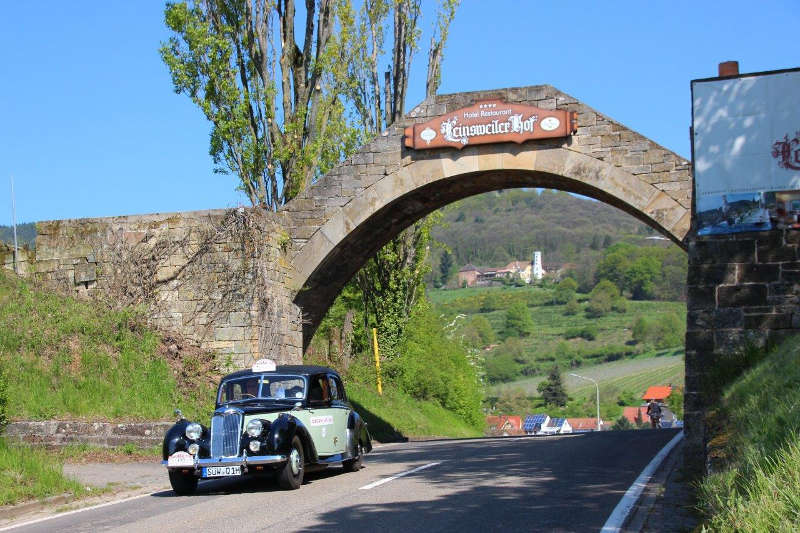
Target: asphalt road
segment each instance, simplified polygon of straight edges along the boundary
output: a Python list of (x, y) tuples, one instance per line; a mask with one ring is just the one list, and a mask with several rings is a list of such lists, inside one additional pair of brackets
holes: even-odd
[(143, 531), (156, 533), (196, 531), (378, 531), (385, 533), (396, 531), (599, 531), (619, 500), (652, 457), (676, 434), (674, 430), (585, 433), (571, 436), (511, 438), (406, 443), (383, 446), (366, 457), (364, 470), (347, 474), (338, 467), (307, 475), (305, 484), (298, 491), (282, 491), (266, 480), (227, 479), (202, 482), (193, 497), (177, 497), (169, 490), (122, 503), (76, 513), (22, 527), (13, 531)]

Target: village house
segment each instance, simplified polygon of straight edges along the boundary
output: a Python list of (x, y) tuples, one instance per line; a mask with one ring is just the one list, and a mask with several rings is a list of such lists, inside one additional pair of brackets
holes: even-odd
[(623, 416), (635, 426), (640, 423), (645, 423), (649, 424), (650, 420), (647, 414), (647, 406), (642, 406), (638, 407), (623, 407)]
[(671, 384), (666, 386), (653, 386), (649, 387), (642, 397), (645, 402), (655, 401), (659, 403), (665, 403), (667, 398), (669, 397), (672, 391)]
[(525, 433), (522, 429), (522, 422), (520, 416), (502, 415), (499, 416), (491, 415), (486, 417), (487, 433), (490, 436), (505, 436), (524, 435)]
[[(581, 433), (594, 431), (598, 431), (598, 422), (597, 418), (568, 418), (567, 420), (572, 429), (572, 433)], [(600, 430), (602, 430), (604, 424), (602, 420), (600, 420)]]

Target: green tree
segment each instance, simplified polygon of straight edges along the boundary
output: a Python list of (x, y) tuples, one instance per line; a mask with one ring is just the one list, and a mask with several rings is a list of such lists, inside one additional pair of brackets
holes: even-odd
[(578, 287), (578, 283), (570, 277), (566, 277), (558, 284), (553, 292), (553, 302), (557, 304), (566, 304), (575, 298), (575, 292)]
[(487, 319), (483, 316), (478, 314), (471, 317), (467, 323), (467, 327), (475, 330), (482, 346), (486, 346), (494, 342), (496, 338), (495, 332)]
[(662, 274), (660, 261), (656, 257), (650, 256), (642, 256), (629, 265), (624, 274), (624, 279), (625, 287), (631, 292), (631, 297), (635, 300), (643, 300), (653, 298), (657, 280)]
[(580, 310), (580, 304), (574, 298), (567, 302), (564, 311), (564, 315), (570, 316), (571, 315), (576, 315)]
[[(169, 69), (175, 91), (187, 95), (201, 109), (212, 125), (210, 148), (216, 172), (237, 175), (242, 189), (253, 205), (275, 210), (305, 187), (315, 174), (323, 173), (359, 144), (357, 132), (347, 124), (342, 97), (347, 83), (347, 40), (335, 34), (335, 28), (343, 22), (334, 0), (306, 2), (306, 28), (297, 36), (294, 0), (255, 0), (209, 0), (205, 1), (167, 3), (164, 21), (173, 34), (160, 48), (161, 57)], [(279, 30), (279, 39), (272, 35), (273, 29)]]
[(412, 397), (422, 400), (432, 400), (437, 402), (443, 407), (457, 414), (470, 424), (477, 425), (482, 421), (481, 402), (483, 395), (478, 378), (476, 367), (471, 362), (466, 349), (458, 340), (448, 338), (444, 333), (444, 323), (440, 317), (427, 308), (418, 308), (412, 315), (403, 337), (396, 357), (386, 362), (385, 373), (387, 380), (395, 384)]
[(604, 279), (597, 284), (590, 294), (590, 301), (586, 308), (587, 315), (591, 317), (599, 317), (604, 315), (611, 311), (616, 301), (620, 298), (620, 294), (619, 290), (615, 284), (609, 280)]
[(524, 337), (530, 335), (533, 330), (533, 322), (531, 318), (530, 313), (526, 305), (521, 302), (517, 302), (509, 307), (506, 314), (505, 327), (504, 333), (506, 337)]
[(452, 256), (449, 251), (450, 250), (445, 249), (441, 257), (439, 265), (440, 278), (439, 280), (442, 286), (446, 286), (448, 281), (452, 274), (453, 264), (453, 260)]
[(531, 410), (532, 406), (532, 402), (521, 388), (515, 389), (507, 389), (500, 392), (495, 408), (495, 413), (503, 415), (523, 415)]
[(362, 268), (356, 275), (357, 284), (361, 292), (365, 311), (364, 318), (367, 330), (371, 326), (378, 327), (385, 357), (392, 358), (395, 354), (395, 348), (400, 340), (409, 317), (416, 304), (424, 300), (424, 276), (431, 269), (426, 259), (431, 227), (438, 221), (441, 214), (435, 213), (415, 224), (413, 231), (406, 231), (390, 241), (372, 258)]
[(554, 366), (549, 373), (547, 379), (541, 382), (537, 385), (537, 389), (540, 393), (544, 401), (545, 405), (549, 406), (562, 407), (566, 406), (568, 397), (564, 388), (559, 369)]
[[(365, 0), (356, 12), (348, 0), (306, 0), (304, 24), (296, 21), (295, 0), (194, 0), (166, 4), (165, 21), (172, 34), (159, 51), (172, 76), (174, 91), (188, 95), (212, 123), (210, 151), (218, 172), (236, 174), (252, 205), (276, 210), (372, 136), (377, 135), (403, 116), (411, 62), (418, 48), (421, 0)], [(379, 324), (391, 347), (395, 344), (414, 302), (418, 300), (430, 234), (430, 217), (397, 236), (359, 274), (359, 287), (363, 292), (364, 320)], [(446, 0), (441, 3), (431, 41), (426, 92), (430, 96), (438, 89), (444, 44), (459, 1)], [(378, 63), (388, 54), (392, 61), (383, 76), (378, 76)], [(384, 305), (376, 300), (374, 291), (383, 291), (388, 302)], [(389, 16), (393, 22), (392, 40), (385, 39)]]
[(611, 427), (612, 430), (627, 430), (636, 429), (634, 425), (624, 416), (620, 416)]
[(667, 406), (680, 421), (684, 418), (684, 391), (682, 387), (673, 387), (671, 394), (667, 398)]

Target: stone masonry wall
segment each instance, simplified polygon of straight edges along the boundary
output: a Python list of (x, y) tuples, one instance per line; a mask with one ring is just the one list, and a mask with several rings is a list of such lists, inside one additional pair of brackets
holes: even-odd
[(14, 441), (51, 446), (61, 446), (80, 443), (101, 447), (123, 446), (128, 444), (132, 444), (142, 448), (160, 445), (163, 441), (164, 435), (174, 422), (151, 422), (117, 423), (55, 420), (51, 421), (16, 421), (9, 423), (4, 432), (4, 438)]
[(54, 221), (37, 223), (36, 262), (29, 274), (44, 286), (84, 297), (93, 297), (114, 305), (147, 303), (150, 322), (159, 329), (176, 333), (227, 358), (236, 367), (246, 366), (259, 357), (271, 357), (282, 363), (299, 363), (302, 357), (301, 322), (299, 312), (287, 287), (292, 271), (285, 257), (286, 240), (275, 222), (275, 215), (257, 210), (239, 209)]
[(696, 472), (703, 471), (706, 454), (706, 409), (718, 399), (714, 396), (714, 374), (732, 354), (748, 345), (763, 346), (768, 343), (777, 343), (789, 335), (800, 333), (800, 252), (800, 231), (776, 230), (764, 232), (697, 237), (688, 242), (689, 260), (687, 306), (685, 418), (687, 435), (686, 462)]
[[(687, 211), (680, 220), (671, 221), (681, 240), (689, 228), (692, 186), (689, 162), (683, 158), (566, 94), (549, 85), (536, 86), (439, 95), (424, 101), (411, 111), (405, 119), (368, 144), (286, 205), (281, 211), (290, 214), (291, 236), (296, 249), (302, 246), (318, 228), (343, 206), (383, 177), (426, 157), (439, 158), (443, 150), (416, 152), (404, 149), (402, 140), (403, 128), (414, 123), (420, 123), (481, 100), (498, 98), (513, 103), (521, 103), (547, 109), (574, 111), (578, 113), (578, 132), (566, 141), (560, 139), (535, 141), (536, 146), (558, 146), (608, 162), (660, 189), (668, 197), (674, 200)], [(458, 154), (458, 150), (450, 149), (446, 153)]]

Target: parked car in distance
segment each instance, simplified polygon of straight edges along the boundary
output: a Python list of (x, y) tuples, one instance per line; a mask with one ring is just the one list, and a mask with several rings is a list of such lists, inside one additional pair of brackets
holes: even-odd
[(252, 368), (227, 375), (222, 378), (217, 393), (215, 411), (208, 426), (184, 418), (178, 410), (179, 420), (165, 433), (162, 454), (172, 488), (177, 494), (188, 495), (196, 491), (198, 480), (234, 476), (259, 476), (276, 479), (282, 489), (297, 489), (302, 485), (305, 469), (341, 463), (346, 471), (357, 471), (362, 467), (362, 456), (372, 450), (371, 439), (366, 424), (349, 403), (340, 377), (334, 369), (318, 366), (278, 366), (271, 360), (263, 359), (256, 362)]

